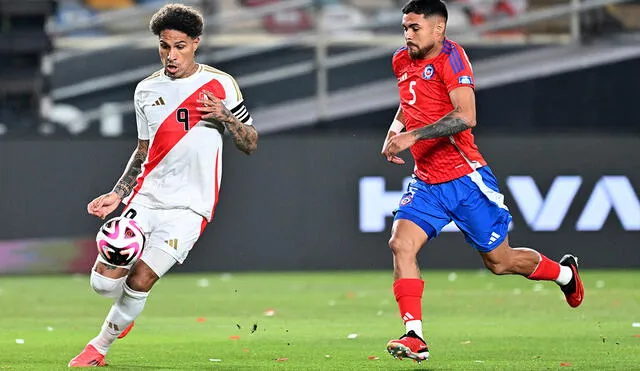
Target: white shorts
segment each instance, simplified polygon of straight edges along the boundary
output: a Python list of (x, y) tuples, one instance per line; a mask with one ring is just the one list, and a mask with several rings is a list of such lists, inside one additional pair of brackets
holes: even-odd
[[(160, 278), (176, 263), (182, 264), (201, 234), (206, 224), (206, 219), (189, 209), (152, 209), (133, 202), (126, 207), (122, 215), (135, 220), (145, 233), (146, 241), (141, 258)], [(108, 264), (102, 258), (98, 254), (98, 261)]]

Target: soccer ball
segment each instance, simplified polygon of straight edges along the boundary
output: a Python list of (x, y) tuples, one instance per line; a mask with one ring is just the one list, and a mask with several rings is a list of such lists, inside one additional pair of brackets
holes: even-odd
[(97, 247), (99, 255), (108, 263), (115, 266), (128, 266), (136, 262), (142, 254), (145, 241), (145, 237), (144, 233), (134, 220), (121, 216), (108, 220), (99, 230), (96, 237)]

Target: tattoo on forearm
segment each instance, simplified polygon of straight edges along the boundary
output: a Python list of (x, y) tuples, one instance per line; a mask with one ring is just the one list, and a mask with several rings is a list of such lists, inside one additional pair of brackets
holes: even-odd
[(139, 141), (138, 146), (132, 155), (123, 174), (116, 184), (113, 190), (120, 198), (124, 198), (129, 195), (136, 184), (137, 178), (141, 171), (142, 165), (146, 159), (148, 151), (148, 147), (149, 141)]
[(435, 123), (415, 130), (414, 133), (417, 139), (428, 139), (440, 137), (445, 137), (453, 135), (468, 129), (470, 128), (466, 121), (454, 115), (455, 111), (454, 111), (441, 119)]
[(246, 125), (241, 122), (225, 107), (222, 110), (221, 121), (232, 136), (235, 146), (241, 151), (248, 155), (252, 153), (257, 147), (257, 133), (255, 129), (252, 125)]

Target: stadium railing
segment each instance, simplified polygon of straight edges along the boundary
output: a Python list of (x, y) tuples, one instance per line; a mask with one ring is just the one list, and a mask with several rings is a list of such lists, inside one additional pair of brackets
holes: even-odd
[[(325, 119), (335, 116), (328, 111), (329, 93), (327, 79), (327, 70), (387, 55), (402, 41), (401, 35), (382, 37), (378, 34), (373, 40), (360, 32), (355, 39), (342, 34), (336, 35), (333, 28), (318, 20), (315, 31), (291, 35), (278, 36), (265, 45), (232, 47), (199, 56), (204, 63), (213, 63), (254, 56), (264, 52), (294, 45), (311, 46), (315, 48), (315, 59), (238, 76), (239, 84), (245, 87), (291, 78), (312, 72), (316, 73), (316, 92), (313, 119)], [(629, 2), (622, 0), (572, 0), (568, 3), (557, 4), (526, 12), (513, 18), (502, 19), (475, 26), (452, 26), (448, 33), (453, 38), (462, 42), (482, 42), (486, 35), (560, 18), (568, 18), (568, 34), (555, 34), (552, 38), (542, 37), (538, 41), (534, 35), (518, 35), (522, 42), (529, 43), (541, 42), (579, 45), (582, 38), (580, 20), (580, 14), (594, 10)], [(142, 79), (158, 65), (141, 66), (116, 75), (104, 76), (55, 89), (53, 93), (53, 99), (64, 99), (107, 89)], [(252, 19), (259, 16), (313, 5), (313, 0), (289, 0), (261, 7), (216, 14), (207, 18), (207, 23), (213, 25), (223, 25), (228, 22), (236, 22), (241, 19)], [(387, 18), (374, 20), (365, 24), (343, 28), (342, 31), (366, 31), (397, 25), (400, 19)], [(354, 43), (358, 41), (372, 45), (367, 49), (330, 56), (327, 51), (330, 45)], [(120, 102), (110, 106), (121, 113), (128, 113), (133, 109), (130, 102)], [(140, 34), (127, 35), (126, 40), (129, 44), (139, 38), (140, 42), (149, 42), (148, 31)], [(72, 27), (53, 29), (52, 32), (59, 34), (88, 27), (88, 24), (79, 24)], [(96, 120), (101, 114), (101, 107), (84, 112), (88, 120)], [(59, 60), (66, 58), (65, 54), (60, 54), (55, 57)], [(513, 43), (514, 38), (511, 34), (506, 39)], [(266, 125), (272, 130), (278, 130), (278, 127)], [(108, 21), (111, 16), (104, 16), (104, 22)], [(319, 20), (321, 12), (316, 12)], [(308, 111), (308, 101), (304, 110)], [(90, 53), (84, 50), (79, 53)], [(75, 52), (68, 55), (76, 56)]]

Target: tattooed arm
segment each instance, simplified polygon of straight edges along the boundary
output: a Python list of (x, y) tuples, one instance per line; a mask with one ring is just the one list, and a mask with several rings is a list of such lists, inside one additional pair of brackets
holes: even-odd
[[(408, 148), (419, 140), (450, 136), (476, 126), (476, 120), (475, 97), (472, 87), (463, 86), (455, 89), (449, 93), (454, 110), (436, 122), (432, 124), (407, 132), (398, 134), (389, 139), (382, 153), (389, 159)], [(398, 162), (389, 160), (394, 163)]]
[(94, 199), (87, 206), (88, 213), (103, 219), (116, 209), (124, 197), (128, 196), (136, 183), (136, 179), (147, 156), (149, 141), (139, 139), (137, 147), (131, 157), (123, 174), (116, 184), (113, 190)]
[(147, 158), (149, 142), (148, 140), (144, 140), (138, 139), (138, 144), (136, 149), (133, 153), (127, 165), (123, 174), (112, 190), (122, 199), (129, 195), (136, 184), (137, 177), (141, 171), (142, 165)]
[(450, 136), (476, 126), (475, 94), (472, 88), (468, 87), (460, 87), (451, 91), (450, 95), (451, 101), (455, 109), (436, 122), (434, 123), (412, 131), (413, 135), (419, 140)]
[(241, 122), (224, 106), (223, 114), (224, 118), (218, 121), (223, 123), (232, 136), (235, 146), (241, 151), (248, 155), (255, 151), (257, 147), (258, 134), (253, 125), (246, 125)]
[(424, 139), (428, 139), (453, 135), (468, 129), (471, 127), (463, 118), (457, 116), (458, 110), (454, 110), (433, 124), (429, 125), (413, 130), (412, 133), (418, 140)]
[[(199, 99), (198, 101), (202, 106), (196, 108), (203, 113), (202, 119), (209, 121), (222, 123), (232, 136), (235, 146), (241, 151), (248, 155), (255, 151), (257, 147), (258, 134), (253, 125), (247, 125), (240, 121), (224, 104), (221, 100), (212, 93), (206, 90), (202, 90), (207, 99)], [(244, 114), (248, 115), (245, 109)]]

